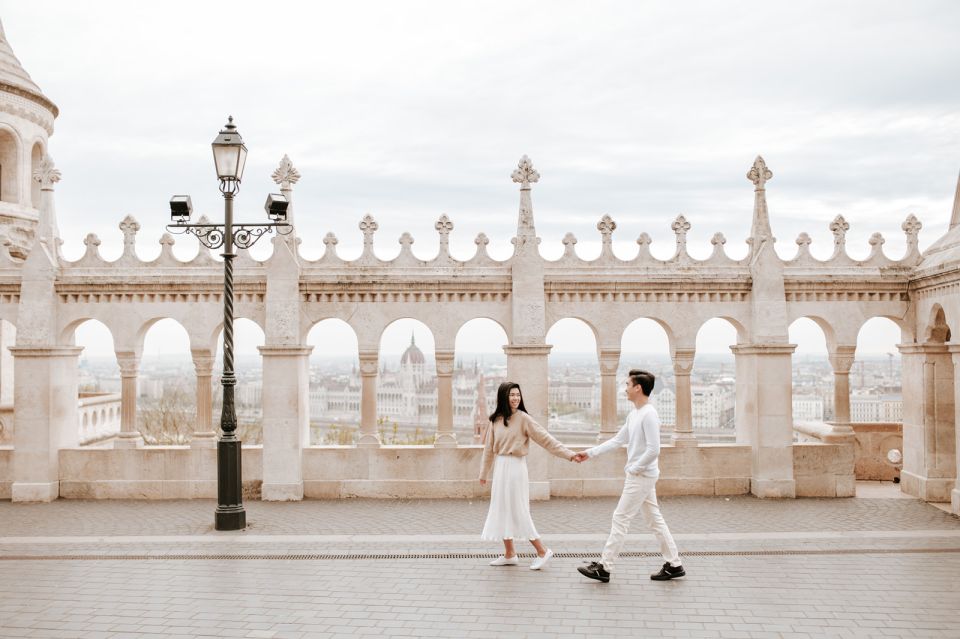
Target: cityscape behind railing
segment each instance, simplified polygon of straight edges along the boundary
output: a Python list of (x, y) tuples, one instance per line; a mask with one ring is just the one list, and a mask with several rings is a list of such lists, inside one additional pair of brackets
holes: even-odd
[[(400, 356), (382, 358), (377, 395), (380, 436), (386, 444), (431, 444), (437, 420), (437, 392), (435, 370), (427, 363), (412, 366)], [(147, 444), (187, 444), (195, 430), (195, 399), (192, 363), (169, 357), (144, 357), (138, 392), (138, 422)], [(588, 354), (551, 355), (549, 375), (549, 430), (567, 444), (586, 444), (597, 440), (600, 408), (600, 379), (596, 357)], [(347, 445), (355, 443), (358, 435), (361, 385), (357, 361), (352, 358), (331, 358), (311, 364), (310, 389), (311, 445)], [(735, 442), (735, 373), (733, 356), (699, 355), (692, 373), (692, 425), (701, 442)], [(479, 425), (494, 409), (497, 387), (506, 377), (505, 356), (494, 354), (465, 354), (457, 360), (453, 375), (454, 429), (460, 444), (476, 443)], [(902, 422), (900, 356), (868, 355), (858, 359), (851, 373), (851, 421), (857, 423)], [(833, 370), (825, 357), (795, 356), (793, 368), (793, 416), (796, 421), (833, 421)], [(242, 358), (236, 394), (239, 420), (246, 444), (260, 443), (262, 377), (259, 357)], [(653, 396), (665, 431), (672, 430), (675, 419), (675, 393), (673, 368), (665, 355), (625, 355), (617, 378), (625, 379), (629, 367), (643, 365), (658, 377)], [(93, 393), (119, 393), (121, 383), (115, 360), (91, 358), (81, 360), (81, 390)], [(618, 416), (622, 420), (631, 407), (624, 396), (618, 398)], [(219, 414), (219, 374), (214, 371), (215, 415)]]

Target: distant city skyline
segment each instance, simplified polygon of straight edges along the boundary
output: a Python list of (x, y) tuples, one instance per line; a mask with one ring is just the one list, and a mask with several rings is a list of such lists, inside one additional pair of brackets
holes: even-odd
[[(341, 357), (353, 356), (357, 353), (356, 336), (346, 324), (334, 320), (309, 333), (307, 343), (315, 347), (310, 359), (324, 356)], [(414, 320), (405, 319), (394, 322), (384, 331), (381, 350), (385, 356), (398, 357), (409, 346), (412, 333), (418, 347), (426, 356), (434, 353), (433, 335), (426, 326)], [(552, 353), (597, 353), (594, 337), (587, 325), (579, 320), (567, 319), (557, 323), (547, 334), (546, 343), (553, 345)], [(507, 340), (501, 328), (490, 320), (474, 320), (466, 324), (458, 337), (456, 348), (457, 352), (498, 353)], [(181, 354), (186, 358), (190, 357), (188, 340), (185, 330), (173, 320), (161, 320), (146, 334), (143, 355)], [(858, 339), (858, 354), (882, 355), (891, 352), (900, 357), (895, 345), (900, 342), (900, 331), (892, 321), (875, 317), (865, 324)], [(633, 323), (624, 334), (623, 353), (669, 353), (666, 335), (654, 321), (641, 319)], [(702, 328), (697, 341), (697, 352), (705, 354), (729, 353), (728, 345), (736, 343), (736, 332), (725, 320), (711, 320)], [(797, 344), (796, 355), (827, 354), (823, 333), (811, 319), (795, 321), (790, 330), (791, 343)], [(84, 346), (86, 357), (107, 357), (113, 354), (109, 331), (101, 323), (90, 321), (77, 329), (77, 345)], [(236, 355), (258, 355), (257, 347), (263, 343), (263, 333), (251, 320), (238, 320), (235, 331)], [(643, 344), (644, 348), (631, 348), (631, 343)], [(218, 357), (222, 347), (218, 344), (217, 351)]]

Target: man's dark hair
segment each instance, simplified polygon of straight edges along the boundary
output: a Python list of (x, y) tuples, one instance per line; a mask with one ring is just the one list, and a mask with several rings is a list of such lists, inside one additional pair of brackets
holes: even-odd
[(644, 395), (648, 397), (650, 396), (653, 390), (655, 382), (655, 376), (651, 373), (647, 371), (639, 369), (631, 369), (628, 374), (633, 383), (640, 386)]

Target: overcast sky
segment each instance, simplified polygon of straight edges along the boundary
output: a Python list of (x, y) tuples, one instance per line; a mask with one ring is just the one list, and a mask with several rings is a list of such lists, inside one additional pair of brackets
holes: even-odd
[[(375, 249), (385, 259), (397, 254), (400, 233), (411, 232), (416, 255), (430, 259), (438, 249), (434, 221), (443, 213), (453, 220), (452, 250), (459, 259), (472, 255), (476, 233), (487, 233), (494, 257), (508, 258), (516, 225), (518, 193), (509, 176), (521, 154), (529, 154), (542, 177), (533, 189), (534, 215), (544, 257), (557, 258), (566, 232), (575, 233), (583, 258), (599, 254), (597, 220), (606, 213), (616, 220), (615, 251), (629, 259), (642, 231), (653, 237), (652, 253), (666, 259), (675, 248), (670, 223), (681, 212), (692, 223), (688, 245), (695, 258), (709, 255), (711, 235), (723, 231), (731, 257), (745, 256), (754, 191), (745, 174), (760, 153), (774, 173), (767, 192), (778, 253), (792, 257), (800, 231), (811, 234), (813, 255), (827, 258), (833, 245), (828, 225), (838, 213), (849, 221), (848, 250), (853, 257), (866, 257), (872, 232), (883, 232), (887, 254), (898, 259), (906, 246), (899, 226), (910, 212), (922, 220), (921, 249), (946, 231), (960, 164), (960, 4), (956, 2), (570, 2), (290, 2), (64, 2), (0, 0), (0, 15), (9, 41), (26, 70), (61, 111), (49, 149), (63, 175), (55, 193), (65, 255), (77, 259), (86, 233), (97, 232), (106, 258), (121, 254), (120, 220), (130, 213), (140, 221), (140, 255), (148, 260), (158, 252), (171, 194), (190, 193), (197, 211), (219, 220), (222, 210), (209, 144), (231, 113), (250, 151), (236, 215), (247, 222), (261, 219), (265, 194), (278, 189), (268, 177), (286, 152), (303, 176), (295, 188), (296, 220), (305, 258), (319, 258), (325, 233), (336, 233), (341, 256), (356, 257), (362, 244), (357, 222), (368, 212), (379, 221)], [(557, 330), (553, 342), (566, 350), (589, 350), (575, 331)], [(186, 260), (196, 252), (196, 242), (180, 238), (174, 252)], [(402, 328), (385, 348), (396, 352), (409, 342), (409, 328)], [(888, 330), (873, 346), (884, 353), (898, 336)], [(702, 347), (716, 351), (728, 344), (722, 330)], [(269, 254), (266, 241), (254, 255)]]

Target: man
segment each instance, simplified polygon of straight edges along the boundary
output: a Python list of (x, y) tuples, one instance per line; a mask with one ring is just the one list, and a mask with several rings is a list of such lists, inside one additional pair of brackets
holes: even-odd
[(686, 576), (674, 540), (661, 514), (656, 496), (655, 487), (659, 474), (658, 461), (660, 450), (660, 420), (654, 407), (648, 403), (655, 381), (654, 375), (646, 371), (634, 369), (629, 372), (626, 382), (626, 396), (634, 405), (624, 425), (614, 437), (599, 445), (577, 454), (573, 460), (580, 462), (627, 445), (626, 479), (621, 498), (613, 515), (611, 531), (599, 561), (577, 569), (584, 576), (606, 583), (623, 544), (631, 522), (638, 512), (642, 512), (646, 523), (658, 540), (665, 562), (659, 572), (651, 575), (651, 580), (664, 581)]

